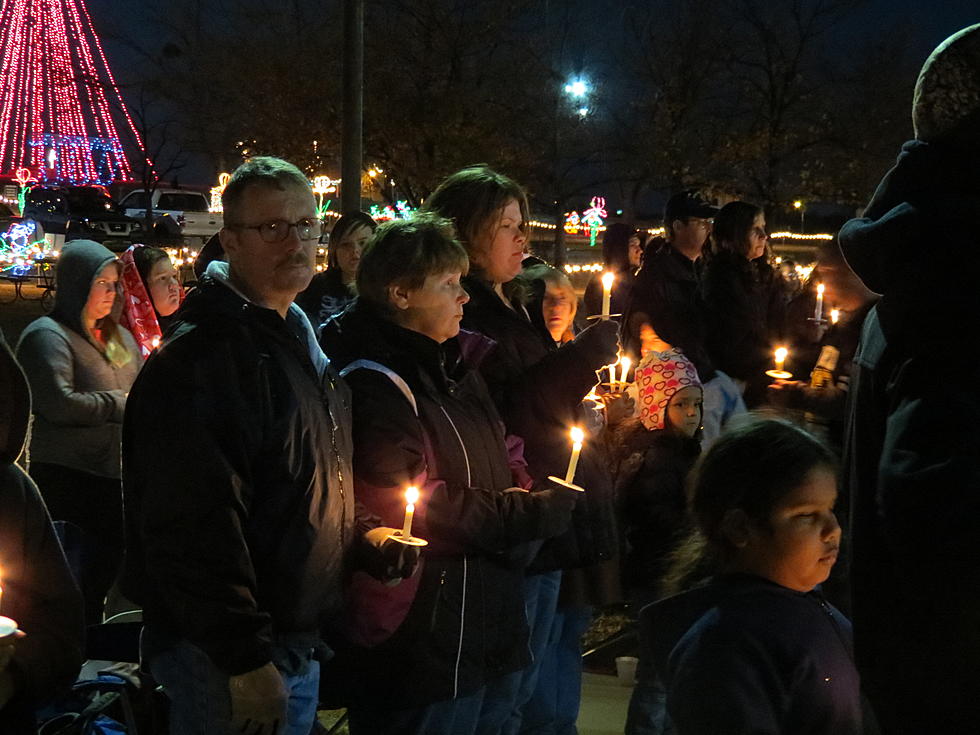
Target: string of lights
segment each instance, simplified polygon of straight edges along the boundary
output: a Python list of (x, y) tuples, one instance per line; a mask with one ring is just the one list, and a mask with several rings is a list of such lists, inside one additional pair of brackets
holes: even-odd
[(4, 0), (0, 12), (0, 62), (5, 80), (0, 87), (0, 172), (12, 172), (25, 167), (39, 183), (108, 185), (114, 181), (132, 179), (131, 168), (123, 150), (113, 113), (114, 109), (140, 150), (144, 149), (142, 140), (122, 99), (84, 0)]

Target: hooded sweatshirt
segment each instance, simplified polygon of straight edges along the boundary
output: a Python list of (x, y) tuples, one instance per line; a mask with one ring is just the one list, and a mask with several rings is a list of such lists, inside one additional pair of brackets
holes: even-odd
[[(124, 353), (115, 355), (115, 363), (111, 362), (104, 348), (89, 337), (84, 327), (82, 313), (95, 278), (106, 265), (117, 260), (112, 252), (95, 242), (79, 240), (67, 244), (59, 261), (55, 306), (50, 315), (35, 320), (24, 330), (17, 347), (17, 355), (28, 377), (34, 398), (35, 419), (30, 450), (32, 461), (61, 465), (79, 471), (111, 478), (120, 478), (120, 435), (126, 396), (141, 365), (138, 346), (129, 331), (117, 325), (118, 334)], [(102, 321), (115, 320), (112, 314)]]
[(0, 711), (0, 733), (33, 732), (33, 710), (73, 681), (81, 665), (83, 629), (81, 596), (74, 582), (43, 502), (34, 483), (14, 462), (21, 453), (26, 437), (30, 407), (30, 392), (24, 375), (0, 333), (0, 570), (3, 588), (3, 614), (14, 619), (28, 636), (18, 641), (8, 669), (14, 683), (14, 696)]

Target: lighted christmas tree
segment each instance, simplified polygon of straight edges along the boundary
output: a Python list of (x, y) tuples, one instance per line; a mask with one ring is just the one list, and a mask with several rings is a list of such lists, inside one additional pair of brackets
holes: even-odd
[(3, 0), (0, 15), (0, 173), (13, 175), (18, 169), (27, 168), (38, 182), (66, 184), (107, 184), (132, 177), (121, 143), (114, 116), (127, 127), (136, 148), (142, 149), (142, 141), (123, 102), (84, 0)]

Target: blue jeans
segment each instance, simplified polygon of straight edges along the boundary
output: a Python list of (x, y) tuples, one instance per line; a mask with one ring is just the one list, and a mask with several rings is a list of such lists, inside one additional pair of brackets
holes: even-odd
[(561, 580), (561, 570), (526, 576), (524, 581), (525, 609), (530, 634), (529, 645), (532, 661), (528, 667), (520, 671), (507, 675), (488, 685), (486, 698), (480, 720), (479, 735), (517, 735), (521, 730), (523, 708), (535, 691), (539, 671), (552, 630)]
[(486, 689), (485, 687), (467, 696), (438, 702), (408, 710), (383, 710), (375, 704), (355, 706), (348, 708), (350, 735), (472, 735), (476, 732)]
[(581, 639), (592, 619), (592, 608), (587, 606), (559, 606), (554, 617), (550, 637), (541, 662), (535, 690), (523, 709), (521, 735), (573, 735), (577, 733), (576, 724), (581, 701), (582, 657)]
[[(224, 735), (231, 732), (231, 702), (229, 690), (229, 677), (218, 669), (203, 650), (184, 639), (174, 646), (153, 655), (149, 662), (149, 668), (155, 680), (163, 686), (170, 701), (170, 732), (174, 735)], [(286, 728), (279, 731), (284, 735), (309, 735), (316, 715), (318, 700), (320, 666), (309, 651), (309, 666), (304, 674), (283, 675), (284, 684), (289, 695)]]

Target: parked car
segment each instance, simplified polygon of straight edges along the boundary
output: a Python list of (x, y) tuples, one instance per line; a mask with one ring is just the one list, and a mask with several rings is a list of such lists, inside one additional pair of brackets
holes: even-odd
[(101, 242), (113, 249), (118, 249), (142, 237), (143, 231), (141, 222), (122, 213), (105, 189), (100, 186), (79, 186), (57, 187), (35, 186), (26, 194), (24, 216), (39, 221), (47, 233), (64, 233), (66, 240), (85, 238)]
[(152, 212), (155, 230), (160, 234), (181, 236), (185, 239), (199, 239), (201, 245), (223, 226), (223, 214), (209, 211), (210, 200), (204, 193), (185, 189), (158, 188), (152, 191), (152, 196), (148, 199), (146, 189), (138, 189), (131, 192), (122, 199), (121, 207), (126, 215), (144, 221), (148, 204), (152, 204)]

